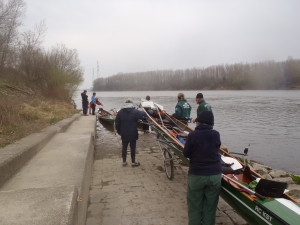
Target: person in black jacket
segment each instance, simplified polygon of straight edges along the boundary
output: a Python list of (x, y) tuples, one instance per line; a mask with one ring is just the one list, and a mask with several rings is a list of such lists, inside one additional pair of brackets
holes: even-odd
[(88, 105), (89, 103), (87, 94), (86, 96), (87, 91), (85, 89), (83, 93), (81, 93), (82, 100), (82, 104), (83, 114), (84, 116), (88, 116), (87, 112), (88, 110)]
[(131, 99), (127, 99), (124, 105), (120, 111), (117, 114), (115, 122), (116, 129), (118, 134), (121, 135), (122, 143), (122, 150), (123, 166), (127, 165), (126, 159), (127, 153), (127, 148), (130, 143), (132, 167), (133, 166), (139, 166), (140, 164), (141, 163), (135, 161), (136, 147), (136, 140), (138, 139), (138, 135), (137, 124), (138, 120), (142, 120), (146, 115), (147, 114), (143, 111), (136, 110)]
[(215, 224), (216, 211), (221, 187), (221, 174), (222, 170), (219, 152), (219, 149), (221, 144), (220, 135), (218, 131), (211, 129), (214, 122), (214, 117), (212, 111), (202, 111), (198, 116), (196, 120), (197, 124), (195, 130), (189, 133), (183, 152), (184, 156), (190, 159), (190, 162), (188, 175), (187, 198), (189, 222), (189, 225), (194, 225), (198, 224), (207, 225), (211, 225)]

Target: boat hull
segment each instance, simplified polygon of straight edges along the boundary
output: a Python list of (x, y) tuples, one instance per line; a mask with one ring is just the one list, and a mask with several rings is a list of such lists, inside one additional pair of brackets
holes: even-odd
[(112, 115), (112, 114), (105, 110), (100, 111), (102, 112), (99, 111), (97, 117), (99, 121), (99, 122), (104, 123), (110, 124), (113, 125), (115, 121), (116, 116)]
[(101, 118), (98, 117), (99, 122), (103, 122), (108, 123), (113, 125), (115, 120), (115, 118), (109, 117), (99, 117)]
[[(256, 200), (252, 201), (244, 194), (235, 188), (226, 181), (222, 180), (222, 187), (221, 196), (238, 212), (251, 224), (268, 225), (299, 224), (299, 215), (298, 215), (287, 207), (279, 203), (275, 199), (265, 200)], [(272, 212), (267, 208), (263, 206), (269, 204), (274, 205)], [(284, 219), (279, 216), (282, 215)]]

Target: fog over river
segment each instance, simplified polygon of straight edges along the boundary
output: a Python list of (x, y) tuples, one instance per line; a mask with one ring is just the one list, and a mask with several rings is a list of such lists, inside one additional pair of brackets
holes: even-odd
[[(248, 158), (255, 160), (276, 169), (280, 169), (291, 173), (300, 174), (299, 164), (300, 160), (300, 118), (300, 90), (254, 91), (202, 91), (205, 99), (212, 107), (215, 118), (215, 124), (214, 129), (220, 132), (222, 144), (226, 145), (230, 152), (243, 152), (244, 148), (250, 144)], [(192, 107), (192, 112), (191, 117), (196, 118), (196, 110), (198, 106), (195, 101), (195, 96), (199, 91), (136, 91), (134, 92), (96, 92), (99, 99), (104, 105), (104, 109), (109, 110), (113, 108), (120, 109), (127, 98), (132, 98), (137, 105), (140, 101), (140, 98), (144, 98), (149, 94), (151, 100), (164, 106), (164, 109), (171, 114), (174, 112), (177, 101), (177, 93), (183, 92), (186, 98)], [(78, 109), (82, 109), (80, 93), (83, 91), (78, 91), (74, 97)], [(89, 100), (93, 92), (88, 92)], [(191, 122), (190, 127), (196, 127)]]

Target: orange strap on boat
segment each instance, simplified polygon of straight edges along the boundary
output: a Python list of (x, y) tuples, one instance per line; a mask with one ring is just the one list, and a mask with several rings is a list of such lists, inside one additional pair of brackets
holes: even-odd
[(172, 130), (171, 132), (170, 130), (170, 135), (173, 137), (177, 137), (177, 133), (176, 133)]

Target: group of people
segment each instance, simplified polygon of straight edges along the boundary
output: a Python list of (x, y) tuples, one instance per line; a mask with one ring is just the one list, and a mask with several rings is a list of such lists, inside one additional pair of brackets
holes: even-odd
[[(177, 97), (178, 99), (178, 101), (175, 107), (175, 113), (172, 114), (172, 116), (186, 124), (187, 124), (190, 119), (190, 116), (192, 108), (190, 104), (187, 101), (183, 93), (179, 93)], [(202, 93), (198, 93), (196, 96), (196, 103), (200, 105), (198, 106), (197, 111), (197, 117), (203, 111), (212, 111), (211, 106), (207, 103), (205, 101)], [(195, 119), (193, 119), (192, 122), (195, 123)]]
[[(184, 146), (183, 153), (185, 157), (190, 159), (187, 186), (187, 200), (189, 221), (189, 225), (211, 225), (215, 224), (216, 213), (221, 187), (222, 169), (219, 152), (221, 144), (219, 131), (213, 130), (214, 122), (214, 117), (211, 106), (205, 101), (202, 93), (198, 93), (196, 96), (196, 103), (199, 104), (197, 110), (197, 118), (192, 120), (192, 122), (197, 124), (195, 130), (189, 133), (186, 142)], [(183, 93), (178, 93), (178, 102), (175, 108), (175, 113), (172, 115), (186, 124), (190, 120), (191, 106), (185, 98)]]
[[(187, 200), (189, 221), (189, 225), (211, 225), (215, 224), (215, 219), (221, 186), (222, 170), (219, 152), (221, 144), (220, 136), (219, 132), (213, 129), (214, 123), (214, 117), (211, 106), (205, 101), (202, 93), (196, 94), (196, 103), (199, 104), (197, 111), (197, 118), (191, 121), (196, 124), (195, 130), (189, 133), (186, 142), (184, 146), (183, 153), (185, 157), (190, 159), (187, 187)], [(127, 166), (127, 148), (130, 144), (132, 166), (138, 166), (141, 164), (136, 161), (136, 142), (138, 138), (137, 121), (145, 119), (146, 113), (135, 108), (132, 99), (127, 99), (121, 110), (117, 114), (115, 122), (116, 129), (122, 140), (122, 152), (123, 166)], [(179, 93), (177, 97), (178, 99), (173, 116), (187, 124), (190, 119), (190, 115), (192, 108), (185, 98), (184, 93)], [(87, 102), (87, 96), (82, 98)], [(148, 95), (146, 100), (151, 101)]]
[[(98, 99), (98, 97), (96, 97), (96, 92), (93, 92), (93, 94), (91, 98), (91, 100), (89, 103), (87, 92), (87, 90), (85, 90), (81, 93), (82, 101), (83, 116), (87, 116), (90, 114), (95, 115), (96, 104), (97, 105), (101, 105), (103, 106), (101, 102)], [(89, 114), (88, 113), (88, 109), (90, 109), (89, 112)]]

